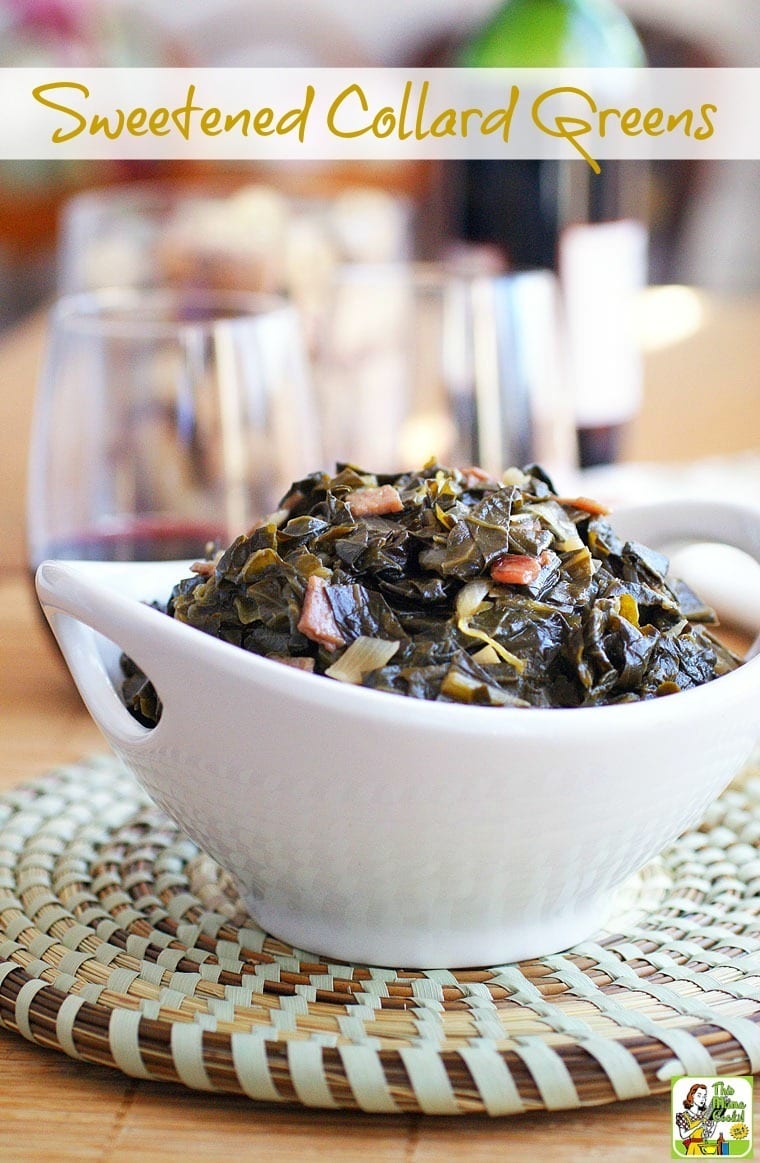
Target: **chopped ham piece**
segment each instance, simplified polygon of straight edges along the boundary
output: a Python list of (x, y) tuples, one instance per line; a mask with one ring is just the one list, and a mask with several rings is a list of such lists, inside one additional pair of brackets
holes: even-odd
[(353, 517), (375, 516), (402, 511), (403, 507), (400, 496), (396, 488), (391, 485), (385, 485), (378, 487), (370, 487), (354, 491), (348, 494), (346, 501)]
[(591, 498), (580, 496), (575, 498), (559, 497), (556, 498), (561, 505), (567, 506), (571, 506), (594, 515), (609, 515), (610, 509), (601, 503)]
[(332, 651), (341, 646), (345, 645), (345, 641), (334, 618), (328, 597), (325, 591), (328, 583), (325, 579), (317, 575), (311, 575), (308, 580), (307, 587), (297, 628), (304, 636)]
[(464, 478), (464, 483), (467, 488), (473, 488), (478, 484), (490, 482), (496, 483), (494, 477), (479, 466), (469, 466), (458, 469)]
[(537, 558), (526, 555), (506, 554), (496, 560), (491, 566), (490, 575), (493, 581), (502, 584), (515, 584), (524, 585), (532, 583), (541, 574), (542, 562)]
[(215, 573), (215, 563), (212, 561), (197, 561), (190, 566), (190, 571), (202, 577), (209, 578)]

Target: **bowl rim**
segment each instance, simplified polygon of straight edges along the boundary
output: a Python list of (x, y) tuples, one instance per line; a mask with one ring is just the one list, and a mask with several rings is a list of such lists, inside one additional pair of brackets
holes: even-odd
[[(589, 739), (589, 729), (620, 733), (651, 729), (676, 720), (691, 719), (715, 711), (719, 705), (738, 706), (753, 693), (760, 698), (760, 655), (708, 683), (665, 697), (591, 707), (492, 707), (425, 700), (351, 684), (339, 683), (320, 675), (314, 675), (238, 647), (174, 619), (145, 603), (152, 599), (148, 592), (143, 599), (131, 596), (108, 584), (108, 575), (148, 573), (187, 576), (189, 562), (103, 562), (59, 561), (41, 563), (38, 574), (49, 564), (70, 567), (107, 591), (112, 603), (146, 627), (157, 628), (186, 645), (203, 638), (202, 652), (227, 676), (262, 680), (270, 691), (339, 717), (361, 715), (366, 719), (458, 734), (485, 734), (496, 737), (541, 733), (568, 740), (578, 734)], [(161, 730), (162, 719), (155, 727), (145, 728), (144, 743)], [(160, 698), (161, 682), (155, 683)]]

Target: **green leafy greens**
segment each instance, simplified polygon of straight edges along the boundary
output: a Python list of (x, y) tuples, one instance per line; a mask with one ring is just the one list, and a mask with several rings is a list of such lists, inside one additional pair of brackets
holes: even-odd
[[(535, 707), (580, 707), (627, 702), (666, 695), (710, 681), (740, 664), (703, 626), (716, 617), (685, 584), (667, 576), (669, 561), (660, 553), (616, 536), (603, 507), (585, 498), (558, 498), (549, 477), (536, 466), (508, 471), (500, 483), (478, 469), (449, 469), (430, 462), (420, 471), (381, 477), (344, 464), (334, 476), (317, 472), (294, 484), (276, 512), (174, 587), (166, 614), (241, 648), (322, 675), (413, 698), (494, 706)], [(134, 716), (148, 725), (158, 721), (161, 706), (147, 677), (125, 658), (124, 697)]]

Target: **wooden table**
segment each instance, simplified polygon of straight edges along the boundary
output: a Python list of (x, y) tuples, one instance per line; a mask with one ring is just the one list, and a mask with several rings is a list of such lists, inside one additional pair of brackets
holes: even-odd
[[(500, 1160), (665, 1160), (669, 1158), (668, 1099), (660, 1098), (572, 1113), (497, 1120), (471, 1117), (451, 1120), (415, 1116), (381, 1117), (264, 1107), (233, 1097), (203, 1095), (167, 1085), (133, 1081), (117, 1073), (73, 1061), (0, 1030), (0, 1159), (21, 1163), (28, 1161), (90, 1160), (107, 1163), (160, 1160), (287, 1160), (326, 1163), (359, 1159), (431, 1163), (460, 1158), (472, 1163)], [(4, 568), (0, 574), (0, 642), (2, 646), (0, 689), (0, 791), (60, 763), (77, 759), (104, 746), (44, 633), (24, 570), (23, 507), (27, 430), (43, 327), (37, 318), (0, 341), (0, 526)], [(760, 303), (725, 312), (725, 329), (683, 348), (682, 368), (703, 366), (705, 350), (719, 364), (721, 350), (733, 356), (718, 408), (706, 381), (680, 373), (674, 352), (648, 366), (648, 396), (642, 419), (632, 437), (636, 455), (647, 455), (647, 416), (658, 452), (664, 424), (678, 424), (678, 442), (667, 453), (675, 458), (760, 445), (760, 394), (755, 377), (760, 361)], [(698, 418), (692, 427), (680, 417)]]

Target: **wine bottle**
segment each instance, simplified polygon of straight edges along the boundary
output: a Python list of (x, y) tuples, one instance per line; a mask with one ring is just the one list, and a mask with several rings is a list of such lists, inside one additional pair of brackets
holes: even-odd
[[(574, 389), (580, 460), (583, 466), (615, 460), (625, 422), (635, 413), (640, 389), (640, 370), (630, 327), (630, 303), (646, 275), (646, 164), (641, 162), (604, 161), (597, 176), (583, 160), (513, 160), (470, 160), (461, 165), (454, 232), (467, 242), (499, 246), (511, 269), (549, 268), (559, 272), (566, 304), (569, 377)], [(471, 67), (640, 67), (645, 63), (642, 47), (630, 20), (609, 0), (507, 0), (461, 50), (456, 63)]]

